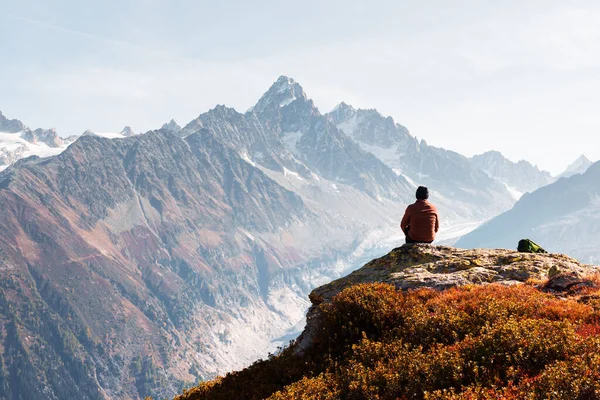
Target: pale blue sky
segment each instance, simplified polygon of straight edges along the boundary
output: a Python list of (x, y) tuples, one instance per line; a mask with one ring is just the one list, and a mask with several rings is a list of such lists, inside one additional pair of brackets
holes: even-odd
[(324, 113), (342, 100), (359, 107), (376, 108), (408, 127), (413, 134), (431, 143), (469, 155), (495, 148), (514, 160), (524, 158), (556, 174), (583, 152), (595, 161), (600, 158), (600, 6), (594, 1), (359, 1), (211, 1), (107, 0), (94, 2), (78, 0), (0, 0), (0, 110), (9, 117), (21, 119), (31, 127), (56, 127), (63, 136), (80, 133), (89, 128), (96, 131), (118, 131), (127, 124), (137, 131), (153, 130), (173, 117), (182, 125), (217, 104), (226, 104), (243, 111), (250, 107), (280, 74), (295, 78)]

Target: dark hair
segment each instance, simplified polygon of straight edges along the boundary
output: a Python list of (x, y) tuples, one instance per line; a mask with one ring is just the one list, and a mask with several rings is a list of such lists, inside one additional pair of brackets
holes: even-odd
[(428, 188), (423, 186), (419, 186), (416, 192), (416, 196), (417, 200), (427, 200), (429, 197), (429, 193)]

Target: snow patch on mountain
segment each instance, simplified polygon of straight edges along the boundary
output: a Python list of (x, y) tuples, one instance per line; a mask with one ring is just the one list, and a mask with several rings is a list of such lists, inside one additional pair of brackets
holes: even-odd
[(291, 96), (281, 101), (279, 105), (280, 107), (284, 107), (288, 105), (297, 99), (296, 98), (294, 95), (291, 95)]
[(514, 198), (515, 200), (519, 200), (523, 195), (523, 193), (515, 188), (508, 185), (507, 183), (503, 182), (506, 188), (509, 192)]
[(240, 155), (240, 156), (243, 160), (247, 162), (254, 167), (258, 166), (257, 165), (250, 157), (248, 153), (246, 152), (242, 152)]
[(112, 132), (97, 132), (89, 130), (87, 130), (81, 135), (84, 136), (92, 135), (110, 139), (121, 139), (125, 138), (124, 134)]
[(291, 176), (299, 180), (304, 181), (305, 179), (301, 177), (298, 173), (291, 171), (284, 167), (283, 168), (283, 172), (284, 176)]
[(401, 155), (398, 150), (398, 148), (392, 147), (388, 148), (382, 147), (375, 145), (370, 145), (366, 143), (362, 142), (358, 142), (361, 148), (365, 151), (369, 152), (375, 156), (387, 165), (391, 167), (396, 169), (400, 168), (400, 159)]
[(43, 158), (59, 154), (67, 148), (68, 144), (57, 147), (51, 147), (42, 142), (32, 143), (20, 137), (22, 132), (12, 133), (8, 133), (0, 132), (0, 165), (4, 169), (9, 165), (20, 159), (35, 155)]
[(359, 122), (358, 119), (358, 115), (355, 114), (346, 120), (342, 120), (344, 121), (335, 125), (341, 130), (345, 132), (346, 134), (351, 135), (354, 133), (357, 127)]

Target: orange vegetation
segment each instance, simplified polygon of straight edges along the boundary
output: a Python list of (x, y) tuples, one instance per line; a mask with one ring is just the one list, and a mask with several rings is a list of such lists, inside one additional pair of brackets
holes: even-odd
[(322, 305), (321, 323), (318, 329), (314, 346), (302, 355), (298, 355), (293, 344), (278, 355), (257, 363), (246, 369), (190, 389), (176, 400), (219, 399), (318, 399), (600, 399), (600, 304), (598, 290), (586, 286), (584, 295), (571, 293), (569, 298), (560, 298), (530, 285), (510, 286), (494, 285), (470, 286), (439, 292), (429, 289), (401, 292), (386, 284), (364, 284), (347, 288), (327, 304)]

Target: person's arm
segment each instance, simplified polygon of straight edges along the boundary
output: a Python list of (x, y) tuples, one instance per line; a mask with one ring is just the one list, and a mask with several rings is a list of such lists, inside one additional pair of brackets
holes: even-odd
[(408, 228), (409, 228), (410, 222), (410, 215), (409, 211), (410, 207), (409, 206), (406, 210), (401, 222), (400, 226), (402, 231), (405, 233), (406, 233)]
[(435, 230), (436, 234), (438, 232), (440, 227), (439, 222), (439, 216), (436, 210), (435, 217), (436, 220), (435, 225)]

